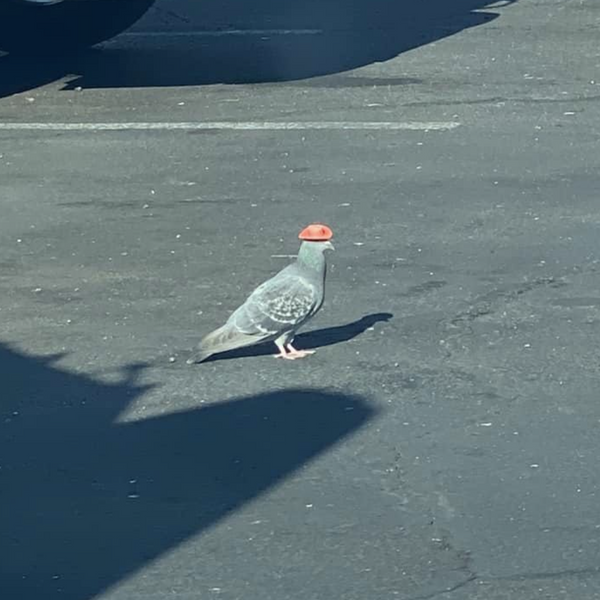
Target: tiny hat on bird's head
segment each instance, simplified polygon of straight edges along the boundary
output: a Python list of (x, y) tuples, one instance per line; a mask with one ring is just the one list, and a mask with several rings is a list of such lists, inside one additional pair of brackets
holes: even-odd
[(299, 239), (306, 241), (328, 241), (333, 237), (333, 233), (331, 229), (326, 225), (318, 223), (314, 223), (309, 225), (302, 230), (299, 235)]

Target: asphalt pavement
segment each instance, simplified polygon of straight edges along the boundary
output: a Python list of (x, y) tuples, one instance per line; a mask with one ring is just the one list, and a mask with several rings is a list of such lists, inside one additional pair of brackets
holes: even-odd
[[(27, 600), (205, 600), (551, 600), (600, 598), (600, 409), (599, 378), (600, 328), (600, 52), (598, 44), (600, 13), (592, 1), (524, 0), (488, 5), (481, 0), (268, 3), (162, 0), (128, 33), (77, 57), (39, 60), (0, 56), (0, 409), (0, 598)], [(287, 264), (298, 248), (297, 232), (313, 221), (324, 221), (334, 232), (325, 306), (297, 342), (318, 352), (300, 361), (276, 361), (269, 346), (189, 367), (184, 360), (202, 335), (219, 325), (255, 286)]]

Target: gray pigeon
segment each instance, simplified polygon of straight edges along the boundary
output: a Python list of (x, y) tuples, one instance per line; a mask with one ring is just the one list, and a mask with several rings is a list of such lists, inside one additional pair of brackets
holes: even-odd
[(329, 227), (319, 224), (308, 225), (298, 236), (303, 240), (296, 261), (286, 267), (254, 290), (242, 305), (233, 312), (225, 324), (207, 335), (202, 339), (195, 354), (187, 360), (188, 364), (199, 363), (216, 354), (273, 340), (279, 351), (276, 357), (293, 360), (314, 353), (314, 350), (297, 350), (291, 345), (297, 330), (316, 314), (323, 304), (326, 273), (326, 261), (324, 252), (329, 249), (334, 250), (330, 240), (333, 234)]

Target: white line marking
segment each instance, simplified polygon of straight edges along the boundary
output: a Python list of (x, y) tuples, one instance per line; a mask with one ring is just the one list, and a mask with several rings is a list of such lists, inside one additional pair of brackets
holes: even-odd
[(317, 29), (250, 29), (246, 30), (234, 29), (228, 30), (213, 30), (181, 31), (167, 32), (169, 31), (151, 32), (139, 31), (123, 33), (118, 37), (213, 37), (236, 36), (269, 36), (273, 35), (277, 36), (286, 35), (318, 35), (323, 33), (323, 30)]
[(460, 126), (460, 122), (388, 122), (366, 121), (362, 122), (342, 121), (273, 122), (263, 121), (233, 122), (223, 121), (216, 122), (95, 122), (68, 123), (64, 122), (0, 122), (0, 131), (121, 131), (134, 130), (138, 131), (171, 130), (190, 130), (194, 131), (211, 130), (254, 131), (324, 130), (374, 130), (383, 131), (387, 130), (438, 131), (450, 130)]

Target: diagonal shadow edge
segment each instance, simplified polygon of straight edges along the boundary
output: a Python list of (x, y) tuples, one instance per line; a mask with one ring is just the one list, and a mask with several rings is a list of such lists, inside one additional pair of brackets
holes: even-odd
[[(16, 416), (1, 424), (0, 451), (3, 460), (0, 523), (4, 541), (0, 553), (0, 597), (82, 600), (92, 598), (192, 536), (196, 536), (291, 476), (300, 468), (348, 438), (377, 414), (374, 408), (362, 397), (318, 389), (295, 388), (241, 397), (192, 410), (167, 414), (140, 421), (115, 423), (115, 405), (125, 406), (138, 394), (129, 382), (108, 385), (12, 353), (0, 345), (0, 370)], [(73, 401), (85, 397), (85, 404)]]

